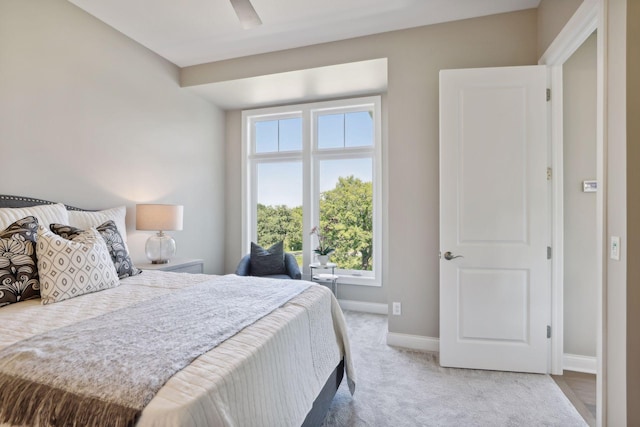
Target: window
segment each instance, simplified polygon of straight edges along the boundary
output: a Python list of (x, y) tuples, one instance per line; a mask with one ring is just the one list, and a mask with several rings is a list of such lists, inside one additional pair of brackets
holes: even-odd
[(255, 124), (255, 153), (261, 153), (292, 151), (300, 151), (302, 148), (302, 122), (301, 118), (289, 118), (289, 119), (257, 121)]
[(308, 264), (315, 261), (314, 250), (318, 243), (316, 237), (309, 234), (312, 227), (318, 225), (335, 251), (331, 256), (331, 261), (337, 263), (342, 283), (380, 285), (381, 275), (381, 222), (380, 213), (381, 185), (380, 154), (381, 148), (380, 97), (362, 98), (247, 111), (243, 112), (243, 251), (247, 251), (252, 240), (265, 247), (283, 239), (286, 251), (294, 254), (305, 273), (309, 274)]

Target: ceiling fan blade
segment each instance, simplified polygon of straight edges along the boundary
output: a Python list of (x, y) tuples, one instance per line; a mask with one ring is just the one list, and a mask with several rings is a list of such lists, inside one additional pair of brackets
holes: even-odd
[(243, 28), (248, 29), (256, 27), (262, 24), (262, 22), (260, 18), (251, 4), (250, 0), (230, 0), (231, 4), (235, 11)]

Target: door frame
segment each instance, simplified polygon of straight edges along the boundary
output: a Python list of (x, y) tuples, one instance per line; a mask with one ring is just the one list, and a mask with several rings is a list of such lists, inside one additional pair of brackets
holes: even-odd
[(550, 83), (552, 91), (550, 110), (550, 122), (551, 166), (553, 171), (552, 188), (552, 238), (551, 319), (554, 331), (551, 340), (551, 373), (561, 375), (563, 370), (563, 305), (564, 246), (563, 241), (564, 223), (563, 200), (563, 78), (562, 71), (563, 65), (594, 31), (597, 31), (597, 52), (596, 157), (598, 190), (596, 196), (597, 222), (596, 226), (597, 276), (597, 330), (596, 367), (597, 383), (596, 420), (597, 426), (603, 426), (606, 419), (606, 351), (606, 287), (604, 286), (606, 274), (606, 239), (605, 228), (606, 214), (605, 205), (607, 197), (606, 190), (606, 150), (604, 114), (605, 96), (604, 84), (606, 75), (605, 61), (606, 31), (605, 0), (585, 0), (541, 57), (538, 63), (549, 67)]

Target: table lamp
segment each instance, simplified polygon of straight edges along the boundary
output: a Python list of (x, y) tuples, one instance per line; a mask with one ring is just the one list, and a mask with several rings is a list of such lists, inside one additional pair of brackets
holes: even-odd
[(138, 204), (136, 207), (136, 229), (158, 231), (148, 239), (145, 246), (145, 252), (148, 259), (154, 264), (166, 264), (176, 254), (176, 244), (174, 239), (163, 232), (168, 231), (182, 230), (183, 226), (183, 205), (155, 204)]

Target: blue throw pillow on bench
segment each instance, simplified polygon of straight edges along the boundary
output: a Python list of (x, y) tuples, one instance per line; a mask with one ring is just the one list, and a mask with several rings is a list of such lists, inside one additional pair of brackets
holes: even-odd
[(251, 241), (250, 265), (251, 267), (251, 274), (255, 276), (263, 276), (287, 274), (284, 262), (284, 258), (283, 241), (273, 244), (270, 248), (265, 249)]

